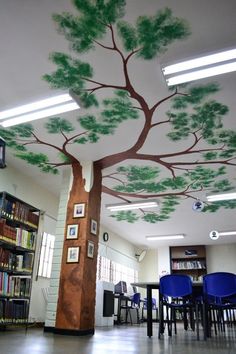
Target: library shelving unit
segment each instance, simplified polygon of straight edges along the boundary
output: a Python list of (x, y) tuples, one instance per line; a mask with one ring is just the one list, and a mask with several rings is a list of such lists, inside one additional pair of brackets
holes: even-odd
[(206, 253), (205, 246), (201, 245), (195, 246), (182, 246), (170, 247), (170, 252), (171, 270), (172, 274), (186, 274), (190, 276), (194, 282), (202, 281), (202, 277), (207, 273), (206, 258)]
[(6, 192), (0, 192), (0, 328), (4, 328), (11, 325), (25, 324), (27, 328), (30, 301), (35, 250), (36, 241), (40, 211), (39, 210), (15, 197)]

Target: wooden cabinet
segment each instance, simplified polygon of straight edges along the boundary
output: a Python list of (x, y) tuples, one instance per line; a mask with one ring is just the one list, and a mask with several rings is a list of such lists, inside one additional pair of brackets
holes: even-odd
[(20, 200), (5, 192), (0, 192), (0, 326), (23, 323), (27, 324), (31, 292), (32, 279), (36, 241), (40, 211), (32, 206)]
[(201, 281), (203, 275), (207, 273), (206, 258), (206, 253), (205, 246), (198, 245), (196, 246), (184, 246), (170, 247), (171, 272), (174, 274), (185, 274), (190, 275), (193, 281)]

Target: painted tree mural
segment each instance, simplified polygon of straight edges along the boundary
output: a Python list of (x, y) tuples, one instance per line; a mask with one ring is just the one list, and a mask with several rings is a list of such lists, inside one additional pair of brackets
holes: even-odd
[[(164, 97), (151, 104), (148, 97), (139, 90), (131, 73), (137, 61), (151, 61), (167, 50), (169, 45), (178, 40), (183, 40), (191, 34), (187, 21), (175, 17), (170, 9), (166, 8), (151, 16), (140, 16), (135, 23), (125, 22), (125, 0), (74, 0), (76, 14), (68, 13), (52, 15), (59, 31), (69, 42), (71, 51), (67, 53), (55, 52), (51, 54), (51, 59), (56, 68), (53, 73), (44, 75), (44, 79), (49, 83), (52, 88), (70, 90), (78, 97), (87, 114), (79, 114), (76, 123), (62, 117), (55, 117), (46, 120), (44, 132), (38, 131), (33, 124), (23, 124), (6, 129), (0, 129), (0, 135), (6, 140), (7, 146), (13, 150), (15, 156), (34, 166), (38, 166), (42, 172), (56, 174), (64, 166), (72, 166), (73, 181), (67, 207), (66, 225), (78, 223), (80, 235), (77, 240), (65, 240), (63, 249), (56, 323), (56, 328), (88, 331), (93, 332), (94, 321), (96, 271), (96, 261), (98, 237), (93, 239), (95, 247), (94, 260), (86, 257), (87, 242), (91, 239), (89, 223), (91, 219), (97, 220), (99, 230), (100, 205), (102, 192), (122, 202), (151, 198), (160, 200), (160, 210), (153, 212), (141, 210), (136, 212), (126, 211), (118, 212), (111, 216), (117, 220), (133, 223), (141, 219), (149, 223), (156, 223), (168, 219), (182, 201), (197, 200), (202, 192), (207, 190), (226, 191), (233, 187), (227, 177), (227, 171), (236, 165), (236, 132), (224, 129), (223, 120), (227, 119), (228, 107), (222, 103), (217, 102), (214, 98), (220, 88), (217, 84), (195, 85), (183, 85), (175, 88)], [(88, 144), (96, 149), (97, 144), (108, 136), (116, 136), (118, 129), (124, 124), (135, 125), (139, 122), (140, 131), (128, 148), (106, 155), (93, 162), (95, 182), (90, 192), (85, 191), (82, 174), (81, 151)], [(100, 81), (95, 74), (100, 71), (89, 63), (89, 57), (96, 60), (98, 50), (109, 62), (111, 55), (116, 57), (119, 82), (113, 77)], [(152, 151), (144, 149), (150, 136), (161, 132), (174, 151), (163, 151), (157, 139)], [(80, 264), (66, 264), (67, 250), (68, 245), (80, 248)], [(204, 212), (214, 212), (221, 208), (236, 208), (236, 201), (226, 201), (205, 205)], [(78, 221), (73, 218), (73, 205), (81, 202), (86, 204), (86, 217)]]
[[(233, 188), (227, 178), (227, 167), (235, 166), (236, 148), (236, 132), (224, 130), (223, 121), (228, 111), (226, 106), (212, 98), (219, 89), (216, 83), (203, 86), (183, 85), (171, 91), (169, 95), (150, 105), (143, 94), (139, 93), (132, 81), (129, 70), (135, 60), (151, 60), (162, 54), (172, 42), (186, 38), (190, 33), (188, 24), (182, 19), (176, 18), (168, 8), (159, 11), (154, 16), (140, 16), (133, 25), (121, 19), (125, 16), (125, 0), (96, 1), (74, 0), (74, 4), (79, 14), (66, 13), (53, 15), (59, 31), (69, 41), (73, 54), (56, 52), (51, 55), (51, 60), (58, 68), (51, 74), (47, 74), (43, 77), (53, 88), (70, 89), (78, 96), (84, 107), (92, 112), (78, 118), (78, 125), (74, 126), (70, 121), (59, 117), (50, 118), (45, 125), (46, 132), (53, 136), (60, 135), (62, 140), (61, 146), (54, 145), (52, 140), (46, 141), (38, 135), (31, 124), (24, 124), (7, 129), (1, 129), (0, 134), (6, 140), (9, 147), (15, 150), (15, 156), (39, 167), (43, 172), (57, 174), (61, 166), (72, 165), (76, 181), (82, 175), (77, 172), (80, 165), (80, 146), (86, 144), (94, 144), (107, 135), (116, 134), (116, 129), (125, 121), (142, 120), (143, 125), (134, 144), (127, 149), (94, 161), (94, 165), (103, 170), (102, 192), (116, 197), (121, 201), (128, 201), (136, 199), (158, 198), (161, 202), (159, 213), (141, 210), (136, 212), (126, 211), (118, 212), (111, 216), (120, 221), (125, 220), (132, 223), (140, 218), (146, 222), (153, 223), (168, 219), (179, 203), (184, 199), (198, 200), (198, 192), (205, 190), (225, 191)], [(120, 59), (120, 74), (123, 84), (101, 82), (94, 79), (94, 69), (89, 63), (81, 59), (83, 55), (94, 50), (98, 47), (102, 48), (107, 54), (108, 59), (111, 52)], [(149, 135), (154, 131), (166, 129), (170, 130), (165, 137), (174, 143), (185, 139), (187, 146), (182, 151), (176, 146), (176, 150), (171, 153), (158, 154), (158, 149), (148, 154), (140, 153)], [(58, 151), (58, 161), (51, 161), (46, 154), (29, 151), (33, 145), (41, 145)], [(203, 212), (213, 212), (221, 208), (236, 208), (236, 201), (228, 201), (206, 205)], [(169, 109), (164, 116), (157, 116), (157, 110), (168, 101)], [(103, 90), (108, 97), (99, 101), (96, 94)], [(106, 168), (114, 166), (114, 171), (106, 175)], [(134, 160), (143, 161), (143, 166), (135, 165)], [(76, 145), (76, 153), (71, 152), (71, 145)], [(168, 177), (162, 177), (162, 170), (169, 173)], [(129, 165), (121, 166), (122, 161), (130, 161)], [(113, 182), (113, 187), (108, 187), (106, 181)]]

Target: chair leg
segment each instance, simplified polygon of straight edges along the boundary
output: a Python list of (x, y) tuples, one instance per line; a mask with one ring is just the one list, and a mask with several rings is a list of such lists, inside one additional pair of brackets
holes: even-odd
[(139, 308), (136, 308), (137, 314), (137, 323), (140, 324), (141, 323), (140, 318), (139, 312)]
[(195, 310), (196, 324), (197, 338), (197, 340), (201, 339), (199, 337), (199, 307), (197, 302), (196, 304)]
[(164, 323), (163, 310), (163, 306), (161, 302), (160, 301), (159, 312), (159, 321), (158, 336), (159, 340), (161, 336), (161, 334), (165, 333), (164, 332)]
[(129, 314), (131, 326), (133, 324), (132, 319), (131, 309), (129, 307), (127, 310), (127, 321), (128, 319), (128, 314)]
[[(172, 319), (173, 313), (172, 309), (167, 307), (167, 319), (168, 331), (168, 335), (171, 336), (172, 336)], [(170, 315), (169, 313), (170, 311)]]

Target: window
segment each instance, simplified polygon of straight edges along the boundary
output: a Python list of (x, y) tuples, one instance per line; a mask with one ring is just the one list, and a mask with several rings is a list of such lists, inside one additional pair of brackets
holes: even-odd
[(128, 285), (130, 284), (138, 281), (138, 271), (120, 264), (112, 261), (105, 257), (99, 256), (98, 255), (97, 272), (97, 280), (100, 280), (114, 283), (115, 284), (119, 282), (120, 280), (125, 281)]
[(55, 236), (48, 234), (44, 232), (43, 234), (42, 241), (40, 256), (39, 264), (38, 275), (39, 276), (50, 278), (51, 274), (52, 263), (54, 246)]

